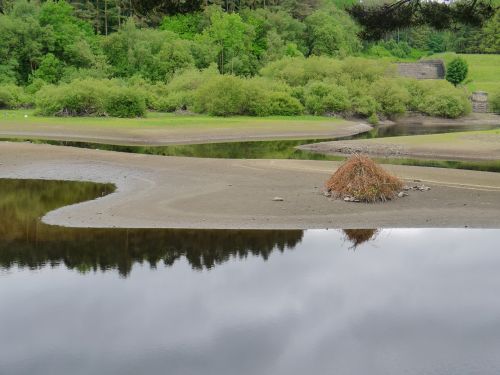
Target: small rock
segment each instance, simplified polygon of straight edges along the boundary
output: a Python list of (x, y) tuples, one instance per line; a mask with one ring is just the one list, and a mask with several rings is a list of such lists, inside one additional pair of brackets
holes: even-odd
[(331, 195), (331, 192), (327, 191), (324, 191), (323, 194), (325, 197), (331, 197), (332, 193)]
[(284, 198), (280, 197), (275, 197), (274, 196), (273, 201), (284, 201)]
[(408, 196), (409, 195), (405, 192), (403, 191), (398, 193), (398, 197), (401, 198)]
[(420, 182), (422, 181), (418, 179), (414, 179), (413, 182)]
[(349, 202), (360, 202), (359, 200), (353, 197), (349, 196), (345, 197), (344, 196), (344, 201)]
[(404, 191), (408, 191), (412, 189), (412, 187), (405, 185), (403, 188)]

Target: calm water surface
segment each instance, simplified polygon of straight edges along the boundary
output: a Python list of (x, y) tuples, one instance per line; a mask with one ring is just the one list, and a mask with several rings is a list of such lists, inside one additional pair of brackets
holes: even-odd
[(46, 181), (0, 180), (0, 374), (180, 374), (273, 374), (496, 374), (500, 374), (500, 271), (500, 230), (426, 229), (272, 231), (121, 230), (70, 229), (43, 225), (38, 219), (47, 209), (96, 197), (113, 190), (107, 185)]
[[(27, 141), (84, 148), (153, 155), (211, 158), (252, 159), (291, 159), (314, 160), (344, 160), (346, 157), (315, 153), (296, 149), (297, 146), (313, 143), (327, 141), (327, 139), (253, 141), (159, 146), (142, 146), (106, 144), (71, 141), (39, 140), (17, 139), (17, 141)], [(388, 137), (446, 133), (465, 131), (496, 129), (499, 125), (451, 125), (447, 126), (439, 125), (425, 125), (410, 123), (376, 127), (371, 131), (351, 137), (338, 138), (338, 140), (355, 139), (382, 138)], [(496, 172), (500, 172), (500, 161), (463, 161), (429, 160), (401, 158), (380, 158), (376, 160), (382, 163), (391, 164), (413, 165), (446, 168), (465, 169)], [(2, 139), (6, 142), (10, 139)]]

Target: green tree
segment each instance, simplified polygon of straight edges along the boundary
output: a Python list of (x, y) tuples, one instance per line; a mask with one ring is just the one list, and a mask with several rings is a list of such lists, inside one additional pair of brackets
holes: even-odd
[(116, 76), (125, 77), (131, 77), (137, 74), (151, 81), (166, 81), (170, 80), (175, 72), (179, 70), (194, 66), (194, 60), (191, 54), (190, 42), (179, 38), (176, 34), (168, 31), (149, 29), (138, 29), (131, 18), (120, 30), (104, 39), (103, 43), (105, 52)]
[(40, 79), (48, 83), (57, 83), (62, 76), (63, 70), (63, 65), (61, 61), (51, 53), (47, 53), (42, 59), (38, 68), (34, 73), (33, 76), (34, 79)]
[(352, 19), (344, 12), (332, 6), (327, 10), (317, 10), (306, 18), (305, 22), (308, 28), (309, 48), (310, 54), (317, 55), (340, 56), (346, 56), (354, 53), (360, 50), (361, 44), (357, 36), (359, 29)]
[(456, 86), (464, 81), (467, 76), (468, 72), (468, 66), (467, 62), (463, 59), (459, 57), (457, 57), (450, 62), (447, 67), (446, 76), (446, 80), (455, 85)]
[(201, 36), (198, 40), (202, 43), (205, 42), (211, 45), (215, 50), (217, 54), (217, 62), (220, 72), (224, 74), (226, 72), (235, 73), (252, 73), (256, 70), (252, 65), (252, 57), (251, 50), (254, 30), (251, 26), (244, 23), (241, 17), (237, 14), (232, 14), (224, 13), (218, 9), (214, 9), (210, 17), (210, 25), (206, 28)]
[(482, 36), (481, 40), (481, 47), (482, 51), (489, 53), (500, 53), (500, 9), (498, 9), (493, 17), (486, 23), (481, 32)]

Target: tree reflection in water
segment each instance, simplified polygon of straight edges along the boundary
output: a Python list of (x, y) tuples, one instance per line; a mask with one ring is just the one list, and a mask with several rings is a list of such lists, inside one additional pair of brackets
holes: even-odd
[(0, 267), (7, 269), (15, 265), (32, 269), (63, 264), (70, 269), (75, 269), (81, 272), (117, 269), (121, 276), (127, 277), (135, 263), (149, 263), (152, 268), (161, 262), (168, 266), (184, 256), (194, 269), (209, 269), (234, 257), (243, 258), (252, 255), (267, 259), (273, 251), (282, 251), (295, 247), (302, 239), (303, 231), (297, 230), (280, 231), (276, 230), (191, 230), (169, 229), (83, 229), (49, 226), (41, 223), (39, 219), (44, 213), (59, 207), (96, 198), (114, 191), (113, 185), (84, 182), (25, 180), (0, 180)]

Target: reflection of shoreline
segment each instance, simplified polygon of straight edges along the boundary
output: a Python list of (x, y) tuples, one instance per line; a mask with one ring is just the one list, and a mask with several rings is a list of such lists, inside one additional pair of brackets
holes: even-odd
[(168, 266), (173, 265), (180, 257), (185, 257), (194, 269), (209, 269), (233, 258), (245, 258), (250, 255), (259, 256), (266, 260), (273, 251), (282, 251), (295, 247), (302, 239), (303, 231), (197, 230), (163, 229), (80, 229), (53, 227), (39, 225), (37, 236), (6, 241), (0, 240), (0, 267), (7, 269), (15, 265), (22, 267), (33, 268), (63, 264), (68, 268), (83, 271), (91, 271), (117, 269), (122, 276), (127, 276), (135, 263), (147, 262), (152, 267), (156, 267), (160, 262)]
[(364, 243), (375, 240), (379, 232), (379, 229), (343, 229), (342, 232), (344, 233), (345, 239), (351, 243), (350, 249), (356, 250), (355, 249)]
[(70, 269), (76, 269), (82, 272), (117, 269), (122, 276), (128, 275), (134, 263), (148, 262), (153, 268), (162, 261), (165, 265), (173, 265), (178, 258), (185, 257), (194, 269), (209, 269), (232, 258), (244, 258), (250, 255), (259, 256), (266, 260), (274, 250), (282, 251), (295, 247), (303, 238), (303, 231), (299, 230), (192, 230), (170, 229), (95, 229), (69, 228), (45, 225), (38, 220), (44, 213), (59, 207), (96, 198), (113, 190), (111, 185), (83, 182), (25, 180), (0, 180), (0, 195), (3, 199), (0, 203), (0, 268), (8, 269), (13, 266), (32, 269), (63, 264)]

